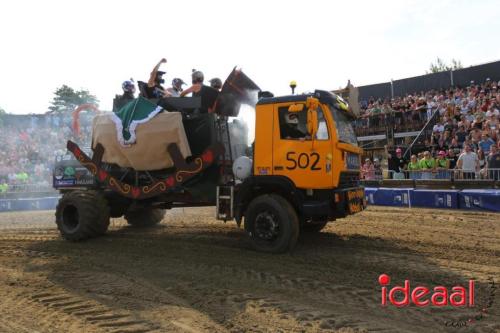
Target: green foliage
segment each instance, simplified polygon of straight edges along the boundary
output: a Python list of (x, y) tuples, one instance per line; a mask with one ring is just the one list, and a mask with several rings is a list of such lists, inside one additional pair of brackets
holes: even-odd
[(6, 111), (2, 108), (0, 106), (0, 127), (2, 127), (4, 123), (3, 118), (6, 114)]
[(430, 64), (430, 72), (426, 72), (429, 73), (436, 73), (440, 72), (447, 71), (455, 70), (463, 68), (463, 66), (460, 60), (452, 59), (451, 61), (451, 65), (446, 64), (441, 58), (437, 57), (436, 62)]
[(54, 92), (55, 95), (49, 107), (50, 111), (58, 113), (71, 112), (79, 105), (87, 103), (90, 103), (98, 105), (98, 101), (96, 97), (88, 92), (90, 91), (84, 89), (76, 91), (72, 88), (66, 85), (63, 85)]

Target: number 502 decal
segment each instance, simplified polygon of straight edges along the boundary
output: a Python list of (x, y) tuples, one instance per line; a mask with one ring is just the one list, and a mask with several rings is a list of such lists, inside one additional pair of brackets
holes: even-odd
[(286, 156), (287, 161), (291, 163), (285, 167), (289, 170), (293, 170), (297, 168), (304, 169), (310, 168), (310, 170), (317, 171), (322, 168), (317, 166), (320, 159), (320, 155), (315, 152), (309, 154), (305, 153), (300, 153), (297, 157), (297, 153), (292, 151), (287, 153)]

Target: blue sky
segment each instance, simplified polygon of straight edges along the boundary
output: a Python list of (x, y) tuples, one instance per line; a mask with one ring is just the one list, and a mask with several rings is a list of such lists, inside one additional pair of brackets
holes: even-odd
[(147, 80), (150, 70), (164, 56), (169, 62), (161, 67), (167, 71), (166, 81), (179, 76), (188, 82), (192, 67), (204, 71), (206, 78), (218, 76), (224, 79), (235, 65), (239, 66), (262, 88), (278, 94), (287, 94), (289, 80), (297, 80), (299, 92), (316, 89), (335, 89), (345, 85), (349, 78), (357, 86), (424, 74), (430, 63), (438, 56), (445, 60), (459, 59), (465, 67), (500, 59), (500, 46), (497, 35), (500, 27), (500, 12), (497, 1), (263, 1), (128, 1), (43, 1), (17, 0), (0, 3), (0, 107), (11, 113), (42, 113), (46, 111), (55, 89), (63, 84), (87, 89), (101, 100), (100, 108), (109, 111), (114, 94), (120, 93), (121, 82), (131, 77), (137, 80)]

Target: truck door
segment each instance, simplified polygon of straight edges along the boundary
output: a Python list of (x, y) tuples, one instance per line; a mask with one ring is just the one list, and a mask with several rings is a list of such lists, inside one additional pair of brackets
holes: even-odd
[(332, 133), (329, 133), (329, 129), (327, 117), (320, 106), (317, 110), (318, 116), (318, 132), (314, 141), (307, 132), (307, 109), (304, 104), (303, 110), (298, 112), (289, 112), (288, 108), (291, 104), (282, 105), (275, 105), (274, 116), (273, 141), (273, 174), (285, 176), (292, 180), (297, 188), (310, 189), (332, 188), (332, 155), (333, 149), (331, 141)]

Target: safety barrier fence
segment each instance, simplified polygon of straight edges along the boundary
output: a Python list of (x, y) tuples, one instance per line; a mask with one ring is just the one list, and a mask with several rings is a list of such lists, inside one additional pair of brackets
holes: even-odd
[(420, 131), (428, 119), (427, 111), (417, 113), (407, 112), (396, 112), (392, 114), (383, 114), (364, 116), (357, 119), (353, 123), (356, 135), (359, 137), (381, 134), (385, 134), (389, 129), (396, 133), (403, 132), (409, 132)]
[[(368, 205), (376, 205), (402, 207), (409, 207), (452, 209), (477, 210), (496, 212), (500, 212), (500, 189), (465, 189), (461, 190), (453, 189), (439, 189), (417, 188), (410, 187), (406, 188), (370, 187), (365, 187), (365, 194)], [(55, 196), (53, 197), (27, 198), (9, 199), (0, 199), (0, 212), (38, 210), (55, 210), (59, 197)]]
[(8, 184), (5, 190), (0, 191), (0, 196), (1, 194), (12, 193), (31, 193), (50, 192), (55, 191), (52, 186), (51, 184)]
[(414, 188), (403, 188), (365, 187), (365, 194), (366, 200), (369, 205), (391, 206), (412, 208), (413, 207), (451, 209), (474, 210), (496, 212), (500, 212), (500, 189), (465, 189), (461, 190), (453, 189), (436, 189)]
[(15, 211), (40, 210), (52, 210), (56, 208), (57, 203), (59, 199), (59, 196), (52, 196), (50, 197), (24, 198), (12, 198), (4, 199), (0, 198), (0, 212)]

